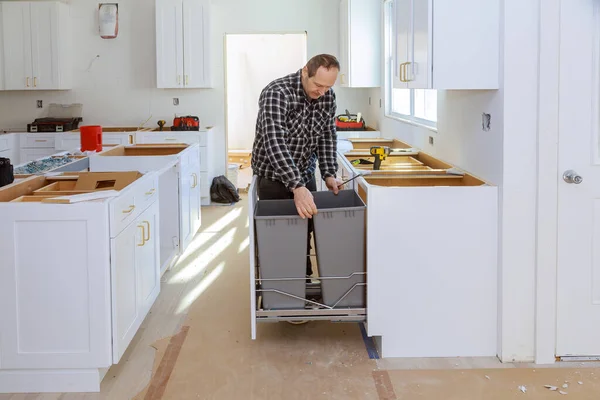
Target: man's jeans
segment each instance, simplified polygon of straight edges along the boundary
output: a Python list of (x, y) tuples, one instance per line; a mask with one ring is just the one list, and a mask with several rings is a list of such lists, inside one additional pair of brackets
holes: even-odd
[[(257, 177), (258, 193), (259, 200), (293, 199), (293, 193), (288, 190), (283, 183), (265, 178), (261, 176)], [(313, 229), (313, 220), (308, 218), (308, 234), (307, 253), (306, 276), (311, 276), (313, 272), (311, 260), (309, 255), (311, 250), (311, 240)], [(316, 181), (314, 175), (311, 180), (306, 185), (307, 189), (312, 192), (316, 192)]]

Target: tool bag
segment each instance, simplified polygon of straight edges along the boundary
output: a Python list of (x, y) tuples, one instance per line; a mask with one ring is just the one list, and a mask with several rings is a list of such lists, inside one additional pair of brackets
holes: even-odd
[(172, 131), (199, 131), (200, 122), (198, 116), (184, 116), (180, 117), (174, 117), (173, 124), (171, 128)]
[(239, 192), (238, 194), (236, 187), (224, 176), (222, 175), (214, 178), (210, 189), (211, 201), (218, 203), (234, 203), (240, 200)]
[(341, 114), (337, 116), (335, 122), (337, 131), (361, 131), (366, 130), (366, 125), (364, 120), (361, 116), (360, 121), (357, 120), (359, 115), (355, 114), (349, 114), (347, 111), (346, 114)]
[(6, 158), (0, 158), (0, 187), (8, 185), (14, 182), (14, 173), (13, 166), (11, 163), (10, 159)]

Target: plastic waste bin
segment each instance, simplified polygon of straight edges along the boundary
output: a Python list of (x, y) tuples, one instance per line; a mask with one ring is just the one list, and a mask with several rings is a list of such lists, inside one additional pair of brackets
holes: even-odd
[(254, 218), (255, 219), (256, 239), (258, 247), (259, 272), (261, 279), (268, 279), (299, 278), (294, 280), (261, 281), (261, 288), (265, 290), (274, 289), (298, 297), (296, 298), (275, 292), (262, 291), (262, 309), (304, 309), (306, 292), (306, 271), (308, 228), (308, 220), (300, 218), (293, 200), (258, 200)]
[[(313, 193), (318, 212), (314, 219), (314, 230), (319, 276), (324, 277), (321, 281), (323, 304), (337, 308), (365, 308), (365, 220), (366, 205), (354, 190), (342, 190), (336, 195), (329, 191), (324, 191)], [(330, 277), (342, 277), (339, 279), (325, 279)]]

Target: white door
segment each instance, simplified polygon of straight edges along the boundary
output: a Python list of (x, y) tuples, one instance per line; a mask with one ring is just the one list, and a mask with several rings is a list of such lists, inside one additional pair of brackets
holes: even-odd
[(156, 34), (157, 56), (157, 88), (174, 88), (183, 87), (183, 21), (182, 4), (181, 0), (158, 0), (156, 4)]
[(184, 33), (183, 37), (184, 47), (184, 83), (185, 87), (194, 88), (210, 87), (209, 67), (208, 63), (209, 57), (209, 26), (208, 5), (206, 1), (192, 0), (183, 0), (183, 14), (184, 18), (183, 27)]
[(139, 224), (143, 226), (143, 235), (142, 246), (138, 246), (136, 260), (138, 272), (139, 290), (139, 302), (141, 310), (141, 318), (143, 319), (156, 300), (160, 290), (160, 278), (159, 235), (158, 202), (154, 202), (142, 215), (140, 218)]
[(50, 2), (31, 2), (31, 32), (33, 88), (44, 90), (59, 88), (58, 50), (56, 47), (59, 41), (58, 28), (59, 21), (58, 16), (58, 4)]
[(2, 18), (1, 25), (3, 32), (4, 58), (5, 90), (24, 90), (33, 88), (32, 60), (31, 43), (31, 32), (30, 3), (12, 2), (4, 2), (1, 4), (2, 10)]
[(137, 322), (139, 314), (139, 301), (140, 295), (138, 294), (136, 265), (137, 261), (138, 247), (143, 246), (144, 236), (144, 224), (133, 222), (115, 238), (111, 240), (111, 259), (112, 295), (113, 363), (117, 364), (137, 331)]
[(191, 204), (191, 195), (192, 177), (187, 168), (180, 168), (179, 174), (180, 206), (180, 222), (181, 232), (180, 230), (181, 251), (184, 251), (191, 242), (193, 238), (192, 227)]
[[(561, 15), (559, 110), (559, 152), (558, 213), (557, 336), (556, 352), (558, 356), (600, 355), (600, 207), (599, 104), (598, 100), (600, 80), (599, 58), (600, 54), (600, 16), (597, 0), (562, 0)], [(570, 170), (574, 171), (573, 179), (583, 178), (581, 183), (567, 183), (561, 174)]]

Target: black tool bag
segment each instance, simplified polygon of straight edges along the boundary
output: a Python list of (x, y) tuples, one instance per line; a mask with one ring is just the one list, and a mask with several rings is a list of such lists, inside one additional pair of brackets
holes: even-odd
[(13, 167), (9, 158), (0, 158), (0, 187), (8, 185), (14, 182), (14, 178)]
[(224, 176), (222, 175), (214, 178), (210, 189), (211, 199), (213, 202), (220, 203), (234, 203), (240, 200), (239, 192), (238, 194), (236, 187)]

